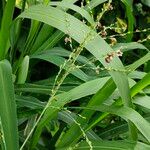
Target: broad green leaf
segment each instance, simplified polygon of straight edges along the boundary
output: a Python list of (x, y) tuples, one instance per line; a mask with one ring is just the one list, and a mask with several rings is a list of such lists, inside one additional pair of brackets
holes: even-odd
[(64, 8), (71, 9), (82, 15), (82, 17), (83, 17), (92, 25), (96, 24), (95, 23), (93, 19), (88, 12), (84, 9), (83, 9), (80, 7), (76, 5), (70, 4), (72, 3), (58, 2), (50, 2), (49, 5), (54, 6), (61, 6), (64, 10)]
[(136, 61), (132, 64), (126, 67), (126, 69), (133, 70), (134, 70), (146, 62), (150, 60), (150, 52), (148, 52), (148, 53)]
[[(90, 81), (80, 85), (80, 86), (77, 87), (65, 93), (60, 94), (56, 96), (56, 99), (58, 99), (60, 103), (61, 101), (65, 104), (66, 103), (68, 103), (68, 99), (70, 103), (71, 101), (76, 100), (80, 98), (85, 97), (89, 95), (91, 95), (95, 93), (105, 85), (105, 84), (109, 79), (109, 77), (103, 77), (105, 78), (101, 78)], [(69, 96), (66, 96), (67, 95)]]
[(133, 97), (134, 96), (143, 89), (147, 86), (150, 85), (150, 73), (148, 73), (136, 84), (134, 84), (136, 85), (131, 88), (131, 96)]
[(141, 49), (149, 51), (145, 46), (139, 43), (135, 42), (132, 42), (128, 43), (118, 43), (112, 48), (115, 50), (122, 49), (120, 50), (124, 52), (136, 49)]
[(14, 90), (12, 79), (12, 72), (11, 67), (8, 61), (6, 60), (2, 60), (4, 61), (0, 61), (0, 117), (1, 123), (3, 130), (3, 134), (5, 135), (1, 135), (4, 137), (5, 143), (5, 150), (11, 150), (11, 149), (15, 150), (19, 150), (19, 141), (17, 125), (17, 116), (15, 99)]
[(131, 71), (133, 72), (129, 73), (128, 77), (134, 79), (141, 79), (147, 74), (145, 72), (137, 71)]
[(133, 102), (136, 104), (146, 108), (150, 111), (150, 97), (145, 95), (146, 96), (138, 95), (134, 97)]

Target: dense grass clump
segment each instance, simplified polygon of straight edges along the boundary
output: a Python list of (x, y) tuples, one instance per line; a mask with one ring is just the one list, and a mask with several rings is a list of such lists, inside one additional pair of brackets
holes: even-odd
[(62, 150), (73, 149), (80, 150), (84, 149), (91, 150), (115, 150), (117, 149), (146, 150), (150, 149), (150, 106), (149, 102), (150, 98), (150, 63), (149, 40), (150, 42), (149, 27), (150, 20), (149, 11), (150, 3), (146, 0), (131, 1), (127, 0), (56, 0), (2, 0), (0, 3), (0, 150), (24, 150), (28, 149), (45, 150), (53, 149)]

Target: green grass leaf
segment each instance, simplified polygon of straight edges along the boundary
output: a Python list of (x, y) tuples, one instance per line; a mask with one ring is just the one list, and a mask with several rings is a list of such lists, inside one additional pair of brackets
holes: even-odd
[(144, 45), (136, 42), (132, 42), (128, 43), (118, 43), (112, 48), (115, 50), (116, 50), (120, 49), (124, 52), (136, 49), (141, 49), (149, 51)]
[(134, 96), (143, 89), (149, 85), (150, 85), (150, 73), (147, 73), (136, 85), (131, 88), (131, 96)]
[(134, 70), (139, 67), (146, 62), (150, 60), (150, 52), (148, 52), (148, 53), (136, 61), (130, 65), (125, 68), (128, 69)]
[(5, 147), (6, 149), (4, 150), (19, 150), (19, 141), (17, 125), (17, 120), (16, 105), (15, 100), (14, 89), (12, 79), (12, 72), (11, 67), (8, 61), (4, 60), (2, 61), (0, 61), (0, 117), (1, 123), (3, 130)]
[(133, 102), (138, 105), (148, 109), (150, 112), (150, 105), (149, 100), (150, 102), (150, 97), (146, 95), (145, 96), (141, 95), (138, 95), (134, 97)]
[(84, 9), (83, 9), (80, 7), (76, 5), (70, 4), (72, 3), (58, 2), (50, 2), (49, 5), (54, 6), (61, 6), (64, 10), (64, 8), (71, 9), (80, 14), (81, 16), (82, 14), (82, 18), (83, 17), (92, 25), (96, 24), (95, 23), (93, 19), (88, 12)]

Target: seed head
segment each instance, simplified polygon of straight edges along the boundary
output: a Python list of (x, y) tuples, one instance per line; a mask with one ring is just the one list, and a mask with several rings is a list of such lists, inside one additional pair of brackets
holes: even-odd
[(123, 55), (123, 53), (120, 49), (116, 51), (116, 54), (118, 57)]
[(108, 36), (107, 35), (107, 32), (104, 30), (101, 31), (101, 36), (104, 37)]
[(65, 40), (65, 44), (69, 43), (68, 42), (72, 43), (72, 41), (71, 37), (65, 37), (64, 42)]

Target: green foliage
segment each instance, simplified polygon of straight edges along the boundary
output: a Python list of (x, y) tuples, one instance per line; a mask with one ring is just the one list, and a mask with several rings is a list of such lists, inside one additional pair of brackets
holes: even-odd
[(149, 2), (145, 0), (134, 1), (126, 0), (114, 1), (116, 0), (84, 0), (80, 1), (74, 0), (21, 0), (17, 1), (13, 0), (2, 0), (0, 3), (0, 108), (0, 149), (5, 150), (16, 150), (35, 149), (40, 150), (55, 149), (59, 150), (74, 149), (88, 149), (93, 150), (98, 149), (115, 150), (117, 149), (146, 150), (150, 149), (150, 120), (149, 116), (150, 112), (150, 107), (149, 103), (150, 95), (150, 72), (149, 63), (150, 59), (149, 30), (148, 26), (149, 20), (148, 12), (149, 6)]

